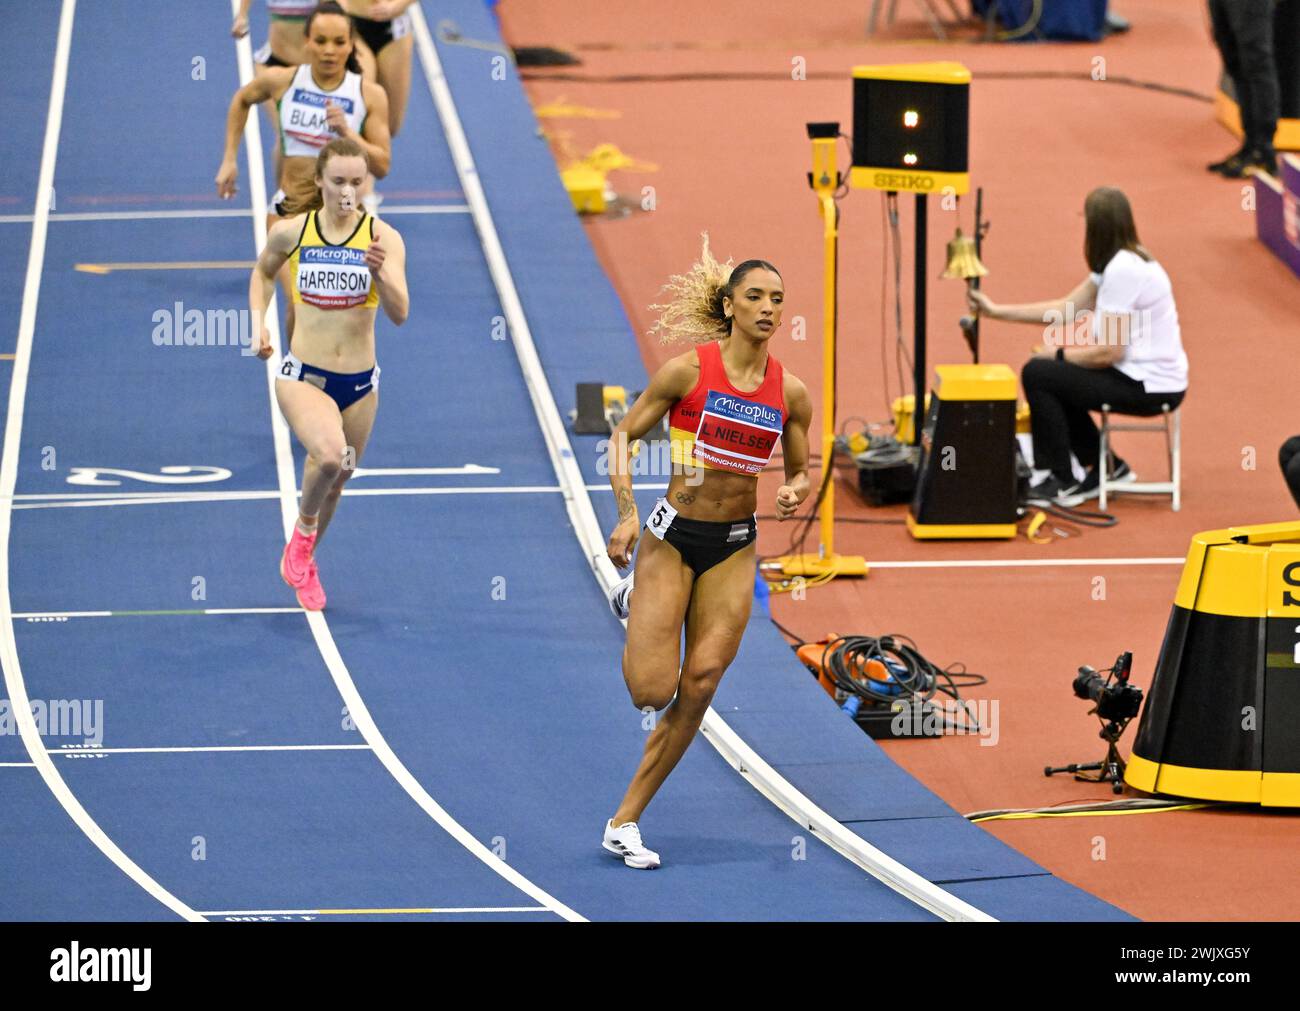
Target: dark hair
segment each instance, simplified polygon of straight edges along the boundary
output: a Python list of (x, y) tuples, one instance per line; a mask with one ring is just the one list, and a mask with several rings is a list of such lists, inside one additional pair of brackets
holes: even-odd
[(322, 0), (311, 13), (307, 16), (304, 27), (304, 34), (309, 37), (314, 19), (320, 15), (337, 15), (345, 18), (348, 24), (349, 39), (353, 44), (345, 64), (346, 70), (360, 74), (361, 70), (356, 51), (356, 31), (355, 24), (350, 16), (336, 0)]
[(685, 274), (672, 276), (661, 290), (669, 293), (671, 299), (666, 303), (650, 305), (650, 309), (659, 311), (659, 317), (648, 333), (657, 336), (664, 345), (683, 339), (696, 343), (705, 343), (730, 334), (731, 324), (723, 308), (723, 298), (734, 298), (734, 292), (750, 271), (764, 268), (780, 276), (780, 272), (768, 261), (755, 259), (747, 260), (733, 268), (729, 263), (719, 263), (710, 251), (707, 233), (704, 233), (701, 257)]
[(1139, 241), (1130, 202), (1122, 191), (1112, 187), (1099, 187), (1090, 192), (1084, 202), (1085, 230), (1084, 255), (1090, 270), (1100, 274), (1117, 252), (1128, 249), (1149, 262), (1153, 258)]

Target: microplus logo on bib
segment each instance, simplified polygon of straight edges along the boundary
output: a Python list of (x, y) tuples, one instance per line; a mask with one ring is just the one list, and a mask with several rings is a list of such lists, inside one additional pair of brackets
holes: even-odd
[(781, 427), (781, 419), (780, 412), (765, 404), (742, 400), (710, 390), (705, 407), (706, 411), (732, 420), (744, 422), (779, 431)]
[(353, 103), (351, 99), (344, 97), (332, 95), (326, 95), (305, 90), (300, 88), (295, 88), (292, 100), (295, 103), (325, 109), (327, 101), (340, 106), (347, 115), (351, 115), (353, 111)]
[(365, 265), (365, 251), (349, 247), (308, 246), (300, 250), (300, 263), (308, 264), (353, 265)]

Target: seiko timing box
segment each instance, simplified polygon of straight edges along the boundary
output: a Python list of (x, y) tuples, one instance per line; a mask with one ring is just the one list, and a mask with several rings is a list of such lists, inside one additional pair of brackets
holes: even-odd
[(1016, 431), (1016, 376), (1007, 365), (937, 365), (938, 380), (930, 401), (923, 429), (916, 488), (907, 520), (909, 531), (918, 539), (955, 538), (1015, 538), (1017, 520)]

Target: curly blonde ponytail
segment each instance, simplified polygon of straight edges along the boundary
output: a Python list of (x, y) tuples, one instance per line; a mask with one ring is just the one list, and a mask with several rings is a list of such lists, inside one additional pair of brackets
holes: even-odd
[(729, 332), (730, 327), (722, 308), (723, 291), (732, 273), (731, 260), (722, 265), (712, 256), (707, 232), (702, 234), (703, 246), (700, 260), (685, 274), (673, 275), (660, 291), (669, 293), (671, 301), (648, 307), (661, 313), (649, 332), (650, 336), (658, 335), (662, 344), (670, 344), (686, 338), (694, 343), (702, 343), (719, 338)]
[(723, 309), (723, 299), (733, 297), (735, 287), (751, 269), (767, 269), (781, 276), (774, 266), (764, 260), (747, 260), (733, 267), (731, 259), (720, 264), (711, 253), (708, 236), (705, 231), (700, 259), (686, 274), (673, 275), (660, 291), (669, 292), (670, 302), (651, 304), (650, 309), (659, 311), (660, 315), (649, 331), (650, 336), (658, 335), (662, 344), (670, 344), (682, 339), (698, 344), (729, 336), (732, 323)]

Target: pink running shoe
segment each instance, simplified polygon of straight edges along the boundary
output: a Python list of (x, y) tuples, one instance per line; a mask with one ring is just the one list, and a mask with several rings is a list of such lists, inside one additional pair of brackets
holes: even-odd
[(316, 532), (304, 536), (295, 524), (292, 535), (283, 553), (280, 566), (280, 571), (283, 578), (289, 585), (297, 589), (303, 587), (310, 578), (310, 568), (312, 564), (312, 554), (317, 537)]
[(319, 578), (317, 565), (313, 559), (309, 566), (309, 573), (308, 578), (304, 585), (298, 588), (296, 594), (298, 602), (305, 610), (314, 611), (322, 611), (326, 603), (326, 595)]

